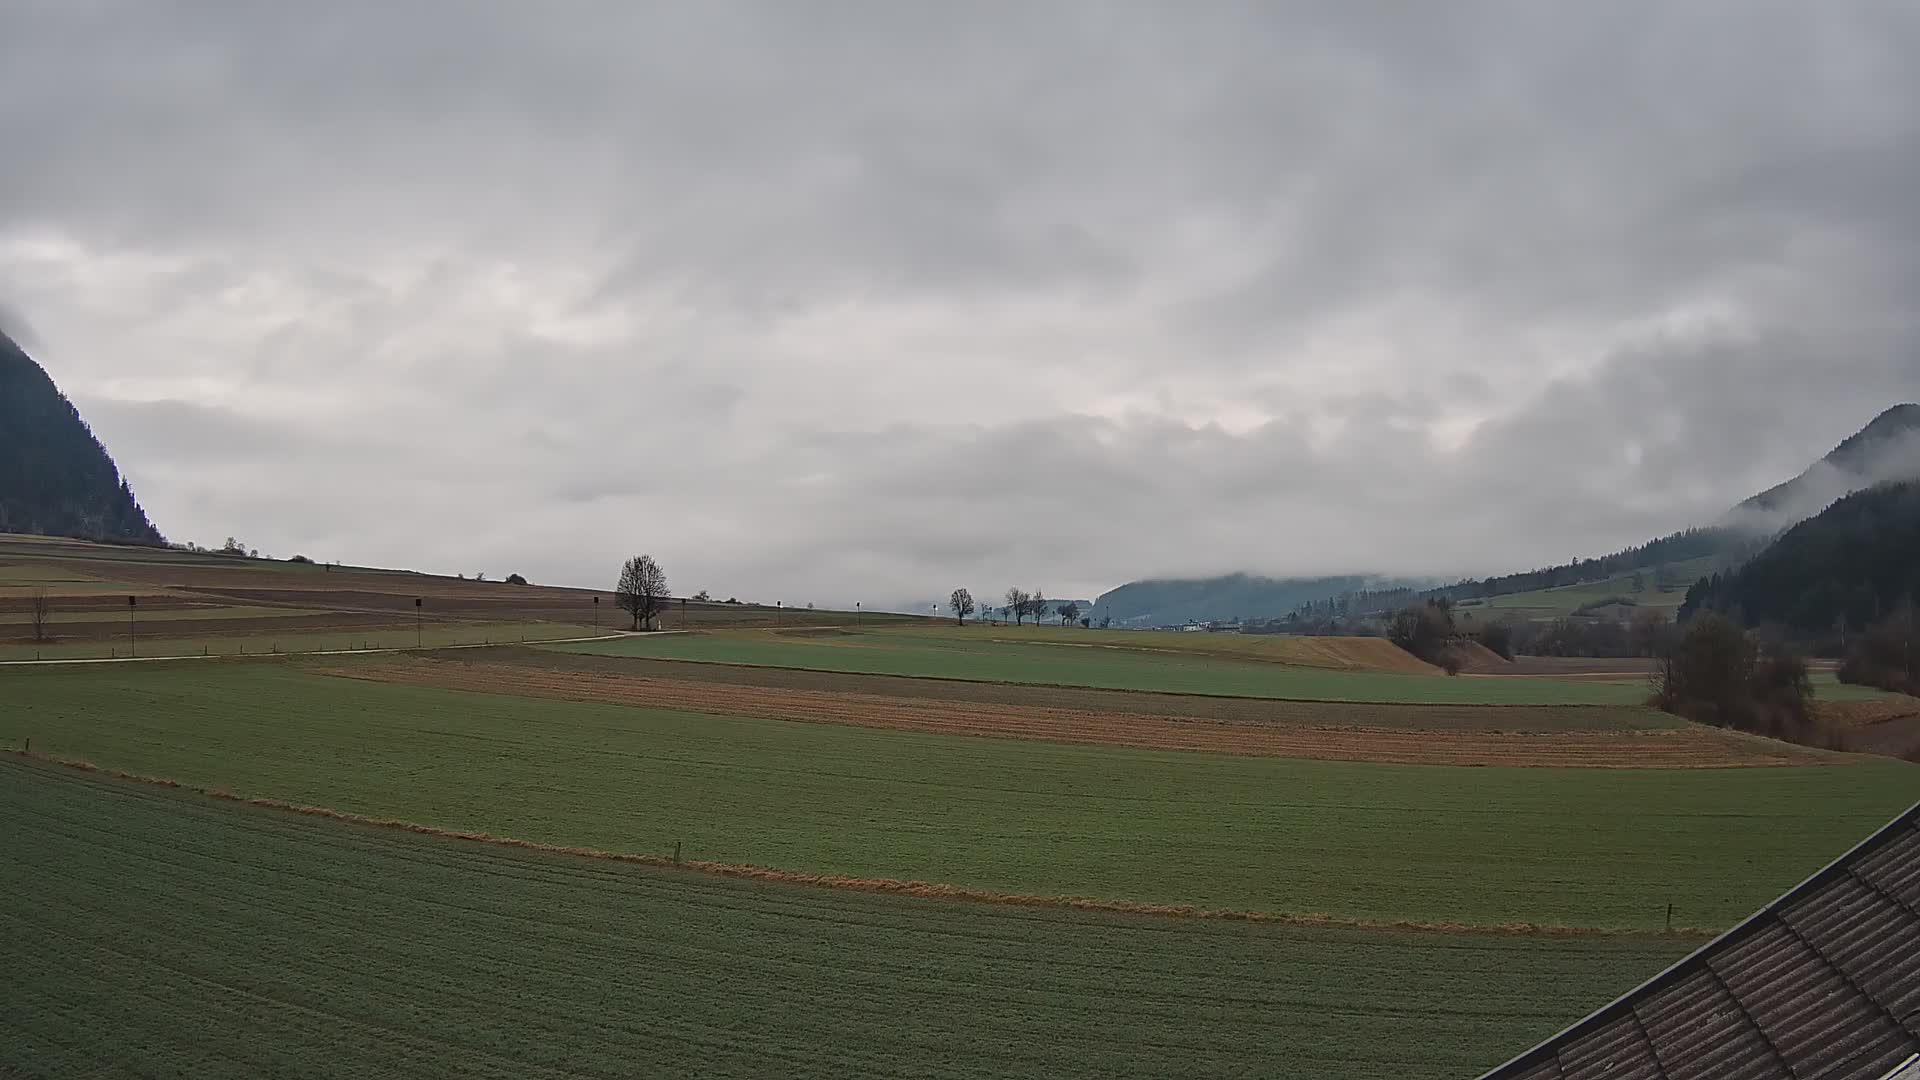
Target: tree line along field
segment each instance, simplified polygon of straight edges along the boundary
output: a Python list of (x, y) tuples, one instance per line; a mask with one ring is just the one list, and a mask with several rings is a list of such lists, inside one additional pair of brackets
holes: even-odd
[(27, 1075), (355, 1076), (568, 1077), (647, 1075), (893, 1077), (1271, 1075), (1419, 1078), (1468, 1075), (1539, 1038), (1686, 951), (1686, 941), (1344, 930), (934, 902), (761, 883), (364, 827), (228, 802), (0, 754), (0, 940), (7, 941), (8, 975), (0, 981), (0, 1072)]
[[(1596, 681), (1513, 678), (1448, 677), (1397, 671), (1357, 671), (1269, 662), (1224, 653), (1103, 647), (1085, 631), (1061, 629), (1055, 642), (996, 637), (992, 626), (947, 631), (843, 630), (805, 635), (743, 631), (633, 638), (555, 646), (558, 650), (589, 655), (642, 657), (824, 671), (1281, 699), (1435, 704), (1634, 705), (1645, 702), (1646, 686)], [(1101, 637), (1132, 637), (1127, 632), (1111, 632)]]
[(969, 737), (489, 694), (334, 677), (271, 662), (208, 662), (5, 672), (0, 741), (135, 773), (378, 817), (618, 852), (665, 852), (682, 843), (687, 857), (806, 873), (943, 882), (999, 893), (1086, 897), (1269, 913), (1320, 913), (1353, 920), (1498, 926), (1523, 922), (1597, 928), (1661, 928), (1671, 902), (1677, 926), (1726, 927), (1905, 807), (1920, 791), (1920, 773), (1902, 763), (1855, 758), (1824, 766), (1695, 770), (1468, 768), (1347, 763)]

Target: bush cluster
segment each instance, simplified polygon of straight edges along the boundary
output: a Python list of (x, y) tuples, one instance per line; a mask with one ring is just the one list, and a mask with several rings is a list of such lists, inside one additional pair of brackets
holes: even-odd
[(1662, 657), (1653, 675), (1653, 704), (1662, 710), (1705, 724), (1795, 740), (1805, 739), (1815, 726), (1812, 708), (1813, 693), (1805, 659), (1778, 646), (1760, 647), (1739, 625), (1722, 616), (1709, 614), (1693, 619), (1676, 645)]

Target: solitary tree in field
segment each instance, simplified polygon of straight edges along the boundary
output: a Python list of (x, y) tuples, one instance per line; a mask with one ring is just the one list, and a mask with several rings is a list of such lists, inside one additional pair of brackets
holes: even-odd
[(634, 630), (640, 629), (644, 623), (647, 629), (651, 629), (668, 596), (668, 589), (663, 570), (652, 556), (643, 554), (629, 558), (624, 564), (615, 590), (616, 604), (632, 616)]
[(44, 588), (38, 588), (32, 594), (29, 611), (33, 640), (37, 643), (44, 643), (47, 639), (46, 629), (51, 610), (51, 604)]
[(1013, 586), (1007, 590), (1005, 597), (1009, 612), (1016, 618), (1016, 625), (1020, 625), (1028, 611), (1031, 598), (1025, 591)]
[(976, 610), (975, 602), (969, 590), (965, 588), (957, 588), (950, 594), (949, 605), (954, 613), (958, 624), (964, 625), (965, 618)]
[(1063, 626), (1069, 625), (1079, 617), (1079, 608), (1076, 602), (1069, 602), (1059, 606), (1058, 610)]

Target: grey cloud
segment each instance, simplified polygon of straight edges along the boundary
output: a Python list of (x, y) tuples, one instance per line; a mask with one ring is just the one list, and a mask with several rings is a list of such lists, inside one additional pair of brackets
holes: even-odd
[(661, 555), (678, 584), (771, 599), (881, 602), (1015, 580), (1082, 595), (1145, 573), (1490, 572), (1596, 552), (1695, 522), (1799, 470), (1889, 403), (1920, 396), (1920, 225), (1909, 193), (1920, 184), (1920, 14), (1904, 3), (1698, 2), (1216, 5), (588, 4), (553, 11), (502, 2), (347, 3), (291, 14), (261, 4), (17, 3), (0, 16), (0, 291), (38, 330), (31, 348), (82, 403), (170, 533), (357, 560), (593, 583), (634, 547)]

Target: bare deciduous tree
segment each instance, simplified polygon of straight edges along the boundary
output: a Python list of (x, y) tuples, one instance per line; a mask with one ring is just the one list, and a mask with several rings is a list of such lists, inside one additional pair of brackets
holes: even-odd
[(1005, 595), (1009, 612), (1016, 618), (1016, 625), (1020, 625), (1029, 610), (1030, 597), (1024, 590), (1014, 587), (1008, 589)]
[(663, 571), (652, 556), (643, 554), (629, 558), (624, 564), (615, 590), (616, 604), (632, 616), (634, 629), (646, 628), (651, 629), (668, 596), (668, 587)]
[(1038, 626), (1047, 612), (1047, 602), (1043, 590), (1036, 588), (1031, 594), (1029, 601), (1029, 613)]
[(1058, 611), (1063, 626), (1069, 625), (1079, 617), (1080, 610), (1077, 603), (1069, 602), (1059, 606)]
[(47, 626), (51, 611), (51, 603), (44, 588), (37, 588), (31, 596), (29, 611), (33, 640), (37, 643), (47, 642)]
[(965, 618), (976, 610), (975, 602), (969, 590), (965, 588), (956, 588), (950, 595), (949, 606), (954, 613), (958, 624), (964, 625)]

